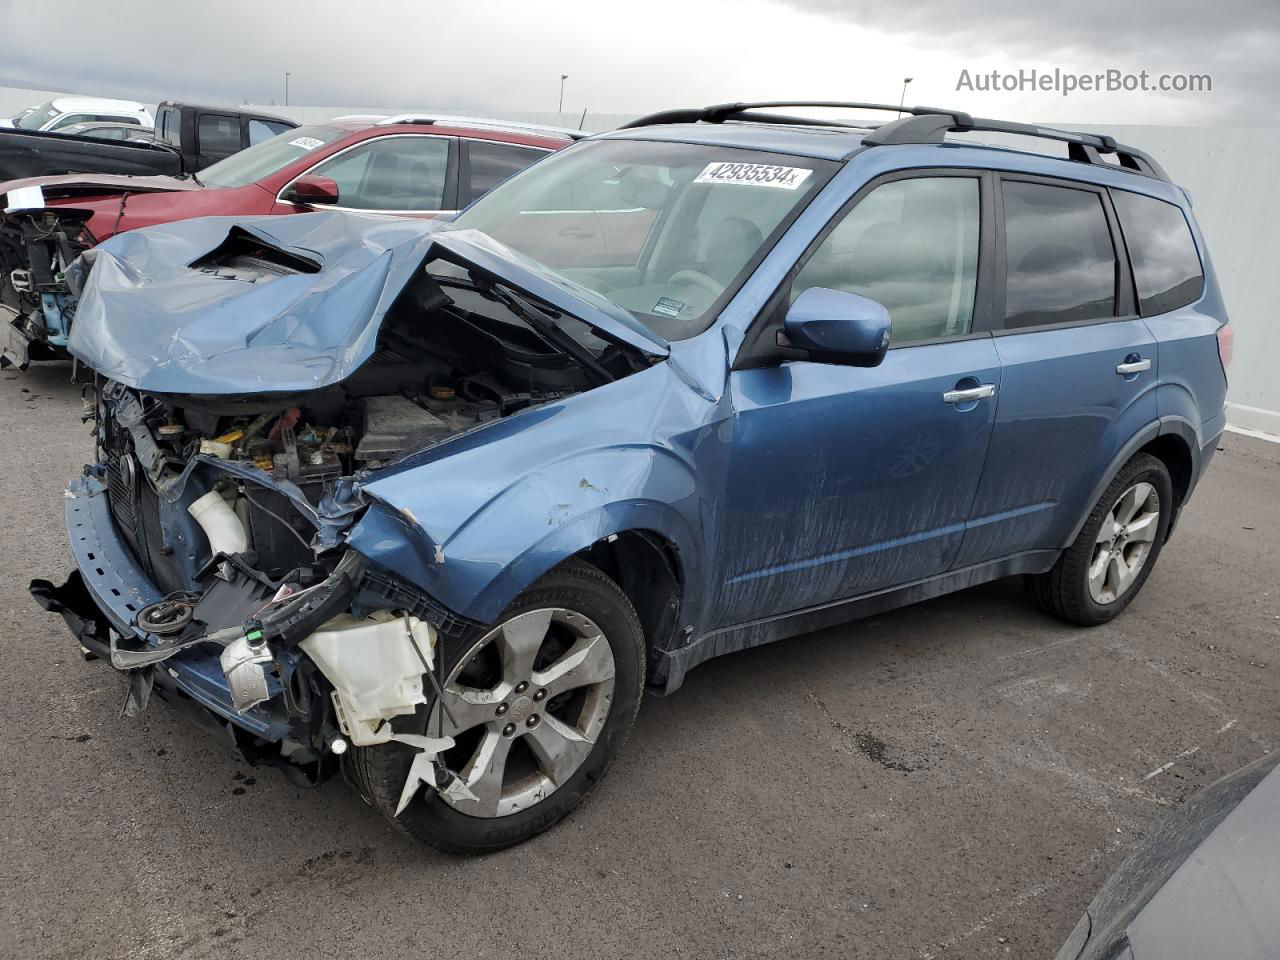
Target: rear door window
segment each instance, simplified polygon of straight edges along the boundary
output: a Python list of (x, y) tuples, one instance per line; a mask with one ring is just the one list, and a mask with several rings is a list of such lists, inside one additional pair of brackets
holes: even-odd
[(339, 206), (353, 209), (412, 212), (431, 212), (443, 209), (448, 167), (449, 138), (411, 135), (382, 137), (362, 143), (320, 164), (310, 172), (332, 178), (339, 186)]
[(234, 117), (214, 114), (201, 114), (198, 123), (198, 149), (205, 159), (226, 157), (241, 150), (241, 137), (239, 121)]
[(469, 177), (470, 199), (475, 200), (516, 173), (545, 156), (549, 151), (512, 144), (491, 141), (471, 140), (467, 142), (470, 173)]
[(1112, 197), (1128, 250), (1136, 284), (1141, 315), (1148, 316), (1169, 312), (1198, 300), (1203, 290), (1204, 279), (1201, 261), (1186, 218), (1177, 206), (1154, 198), (1119, 190), (1112, 190)]
[(1005, 328), (1020, 328), (1052, 324), (1094, 321), (1116, 315), (1118, 265), (1101, 193), (1032, 182), (1004, 180), (1002, 184), (1007, 272)]

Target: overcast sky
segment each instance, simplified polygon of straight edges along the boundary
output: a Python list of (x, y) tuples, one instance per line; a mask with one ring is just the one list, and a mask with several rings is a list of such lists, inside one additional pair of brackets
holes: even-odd
[[(1276, 125), (1280, 74), (1280, 3), (1275, 0), (1085, 0), (1044, 5), (1022, 0), (650, 0), (637, 3), (597, 0), (465, 0), (222, 0), (197, 4), (155, 0), (0, 0), (0, 84), (143, 99), (190, 98), (219, 102), (282, 103), (285, 71), (289, 72), (292, 104), (431, 108), (461, 112), (556, 110), (561, 73), (565, 73), (565, 112), (630, 113), (743, 99), (805, 98), (898, 101), (904, 77), (913, 77), (906, 100), (1016, 119), (1048, 121)], [(965, 70), (975, 87), (981, 74), (1034, 69), (1087, 74), (1108, 70), (1212, 76), (1210, 92), (1018, 93), (956, 89)]]

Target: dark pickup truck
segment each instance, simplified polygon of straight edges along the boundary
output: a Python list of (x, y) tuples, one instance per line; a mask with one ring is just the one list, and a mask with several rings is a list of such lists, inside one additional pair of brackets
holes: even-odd
[(295, 127), (295, 122), (283, 118), (225, 108), (201, 106), (165, 100), (157, 109), (154, 142), (116, 142), (88, 137), (14, 129), (0, 130), (0, 182), (34, 177), (78, 173), (101, 173), (131, 175), (178, 175), (198, 171), (242, 149)]

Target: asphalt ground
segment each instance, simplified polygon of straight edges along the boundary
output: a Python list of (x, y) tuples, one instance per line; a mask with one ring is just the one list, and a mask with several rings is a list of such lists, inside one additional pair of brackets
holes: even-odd
[(1141, 596), (1116, 623), (1086, 631), (1053, 621), (1031, 607), (1014, 581), (985, 586), (859, 623), (731, 656), (698, 668), (673, 698), (647, 698), (626, 750), (593, 796), (560, 826), (519, 848), (478, 859), (455, 859), (416, 846), (376, 816), (341, 779), (309, 791), (239, 761), (221, 741), (160, 702), (134, 720), (120, 718), (123, 683), (103, 662), (82, 662), (62, 621), (39, 610), (26, 591), (31, 576), (59, 579), (71, 566), (62, 528), (63, 486), (90, 454), (68, 366), (49, 364), (1, 374), (0, 575), (2, 725), (0, 731), (0, 956), (19, 958), (306, 958), (685, 957), (1051, 957), (1104, 877), (1188, 794), (1280, 744), (1280, 445), (1229, 435)]

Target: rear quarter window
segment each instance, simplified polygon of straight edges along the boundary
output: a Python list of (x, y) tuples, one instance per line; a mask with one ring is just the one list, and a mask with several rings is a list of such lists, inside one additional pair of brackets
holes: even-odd
[(1196, 301), (1202, 294), (1204, 283), (1202, 264), (1189, 226), (1180, 208), (1164, 201), (1124, 191), (1112, 190), (1112, 196), (1132, 263), (1141, 315), (1149, 316), (1168, 312)]

